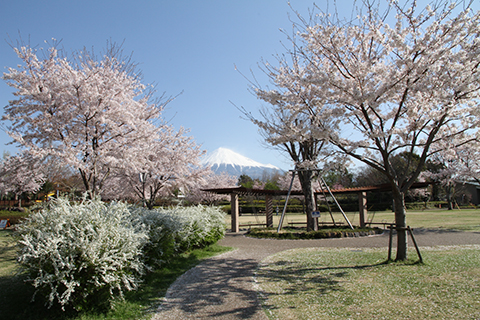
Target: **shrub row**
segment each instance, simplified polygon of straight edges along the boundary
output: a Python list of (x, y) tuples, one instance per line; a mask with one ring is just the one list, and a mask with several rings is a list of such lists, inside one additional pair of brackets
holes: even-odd
[(19, 241), (21, 248), (18, 258), (21, 267), (27, 274), (27, 279), (47, 301), (49, 308), (56, 302), (62, 307), (71, 306), (77, 310), (102, 301), (107, 304), (117, 297), (123, 298), (123, 292), (136, 289), (148, 269), (157, 267), (174, 255), (195, 247), (199, 247), (218, 241), (224, 234), (224, 214), (212, 208), (200, 206), (182, 209), (162, 210), (149, 210), (142, 208), (137, 208), (121, 202), (104, 203), (99, 200), (84, 200), (80, 203), (71, 203), (66, 199), (59, 199), (48, 203), (46, 207), (30, 215), (18, 228)]
[(251, 229), (248, 233), (249, 236), (259, 238), (288, 239), (318, 239), (331, 238), (354, 237), (373, 235), (383, 233), (383, 230), (376, 228), (357, 228), (353, 230), (347, 227), (342, 227), (333, 229), (327, 227), (325, 228), (321, 228), (317, 231), (311, 231), (307, 232), (298, 228), (284, 228), (281, 233), (276, 231), (278, 230), (271, 228), (257, 228)]

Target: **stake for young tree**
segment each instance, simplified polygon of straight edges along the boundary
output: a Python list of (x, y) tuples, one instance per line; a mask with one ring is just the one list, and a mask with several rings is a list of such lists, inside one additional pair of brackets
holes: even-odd
[(336, 226), (336, 223), (334, 219), (332, 211), (328, 203), (326, 195), (324, 190), (322, 184), (318, 178), (318, 176), (317, 175), (317, 180), (318, 182), (323, 195), (326, 201), (325, 201), (334, 226)]
[(395, 226), (397, 225), (393, 223), (388, 226), (389, 230), (390, 228), (389, 241), (388, 256), (387, 261), (391, 261), (392, 241), (392, 233), (393, 229), (396, 229), (397, 231), (402, 230), (407, 230), (410, 235), (415, 247), (417, 254), (419, 258), (419, 262), (423, 264), (423, 259), (420, 252), (419, 248), (413, 234), (413, 230), (408, 226), (405, 228), (399, 228)]
[[(337, 206), (341, 212), (344, 218), (348, 224), (351, 229), (354, 230), (354, 228), (338, 202), (328, 186), (323, 178), (319, 175), (320, 169), (293, 169), (295, 170), (291, 170), (292, 174), (292, 177), (290, 185), (285, 202), (284, 208), (281, 216), (277, 230), (277, 234), (281, 230), (288, 203), (296, 172), (299, 171), (315, 171), (317, 172), (317, 176), (320, 180), (319, 181), (324, 184), (331, 197), (333, 198)], [(323, 186), (321, 185), (322, 193), (323, 191)], [(334, 222), (332, 213), (330, 212), (331, 213), (333, 222)]]
[(285, 201), (284, 209), (283, 209), (282, 213), (277, 230), (277, 233), (279, 233), (282, 227), (283, 223), (284, 216), (286, 212), (288, 201), (290, 195), (294, 180), (295, 176), (296, 170), (292, 170), (292, 178), (287, 195), (287, 197)]
[(331, 196), (334, 200), (337, 206), (341, 212), (344, 218), (348, 224), (349, 226), (352, 230), (354, 229), (352, 225), (344, 212), (340, 205), (336, 199), (328, 186), (323, 178), (324, 177), (320, 177), (320, 181), (324, 184), (327, 190)]

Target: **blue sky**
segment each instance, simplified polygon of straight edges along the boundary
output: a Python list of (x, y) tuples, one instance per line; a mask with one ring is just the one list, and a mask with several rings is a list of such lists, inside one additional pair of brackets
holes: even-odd
[[(104, 48), (108, 39), (123, 44), (124, 54), (133, 53), (133, 60), (138, 63), (144, 77), (144, 83), (155, 83), (159, 97), (164, 91), (167, 96), (175, 96), (182, 92), (168, 107), (164, 115), (177, 128), (182, 126), (190, 129), (190, 135), (210, 153), (220, 147), (229, 148), (261, 163), (270, 163), (285, 169), (290, 169), (290, 163), (277, 151), (266, 148), (256, 127), (248, 121), (241, 119), (241, 114), (232, 103), (255, 112), (262, 104), (248, 90), (248, 82), (241, 74), (249, 75), (251, 69), (263, 84), (269, 83), (257, 66), (261, 59), (273, 60), (272, 54), (284, 52), (281, 41), (287, 40), (278, 28), (290, 29), (289, 16), (292, 12), (286, 1), (278, 0), (259, 1), (255, 0), (228, 1), (222, 0), (186, 1), (182, 0), (158, 1), (90, 1), (52, 1), (2, 0), (0, 4), (0, 60), (3, 74), (5, 67), (14, 67), (20, 63), (8, 42), (21, 38), (35, 47), (46, 48), (45, 40), (60, 39), (67, 52), (93, 46), (97, 52)], [(2, 80), (0, 86), (0, 106), (5, 106), (12, 97), (12, 89)], [(312, 6), (313, 1), (293, 0), (292, 5), (303, 13)], [(0, 149), (14, 151), (13, 147), (3, 145), (11, 139), (0, 130)]]
[[(54, 38), (62, 41), (63, 47), (68, 51), (94, 47), (97, 52), (106, 47), (107, 39), (123, 44), (124, 54), (133, 53), (133, 60), (138, 63), (146, 84), (156, 84), (159, 97), (164, 91), (167, 96), (179, 96), (169, 104), (163, 116), (176, 127), (190, 128), (190, 135), (209, 153), (222, 146), (265, 164), (269, 163), (288, 170), (292, 167), (290, 161), (279, 152), (266, 147), (256, 127), (248, 121), (241, 118), (241, 114), (233, 104), (243, 107), (255, 114), (263, 103), (248, 91), (249, 84), (242, 74), (252, 79), (251, 70), (262, 85), (268, 85), (268, 80), (258, 66), (262, 59), (275, 62), (274, 54), (284, 52), (283, 43), (288, 44), (285, 35), (278, 29), (292, 30), (289, 16), (293, 14), (286, 0), (195, 0), (119, 1), (86, 0), (81, 1), (47, 0), (0, 0), (0, 67), (14, 67), (20, 62), (8, 43), (20, 38), (34, 46), (46, 48), (44, 41)], [(313, 0), (290, 0), (291, 6), (305, 16), (313, 4)], [(4, 107), (13, 96), (11, 88), (2, 80), (0, 86), (0, 105)], [(11, 139), (0, 129), (0, 150), (14, 151), (13, 147), (3, 145)], [(339, 8), (349, 14), (354, 0), (342, 1)]]

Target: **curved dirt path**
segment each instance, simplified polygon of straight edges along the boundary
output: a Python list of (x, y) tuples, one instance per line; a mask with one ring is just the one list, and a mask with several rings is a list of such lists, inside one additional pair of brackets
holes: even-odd
[[(267, 320), (258, 300), (253, 276), (259, 262), (268, 256), (288, 249), (312, 247), (349, 247), (353, 248), (370, 247), (385, 247), (385, 260), (387, 256), (388, 238), (388, 232), (382, 235), (368, 237), (312, 240), (284, 240), (256, 239), (245, 237), (243, 233), (228, 233), (218, 244), (238, 248), (238, 249), (209, 259), (201, 263), (184, 274), (169, 288), (164, 301), (152, 319), (158, 320), (169, 319), (258, 319)], [(480, 232), (464, 232), (416, 229), (414, 235), (419, 246), (457, 245), (480, 244)]]

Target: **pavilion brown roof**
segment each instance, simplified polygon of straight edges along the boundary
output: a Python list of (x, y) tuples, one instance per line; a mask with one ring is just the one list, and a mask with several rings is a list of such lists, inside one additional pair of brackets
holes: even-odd
[[(218, 194), (229, 194), (234, 193), (239, 194), (276, 195), (287, 195), (289, 190), (267, 190), (250, 188), (246, 188), (241, 186), (235, 187), (220, 188), (204, 189), (201, 190)], [(331, 189), (331, 193), (344, 194), (350, 193), (369, 192), (380, 192), (391, 191), (392, 189), (391, 184), (381, 184), (381, 185), (358, 187), (353, 188), (335, 189)], [(418, 182), (413, 184), (411, 188), (424, 188), (431, 184), (430, 182)], [(303, 195), (303, 192), (299, 190), (292, 190), (290, 194), (293, 195)], [(316, 194), (326, 193), (329, 191), (325, 190), (315, 189), (314, 192)]]
[[(238, 187), (217, 188), (209, 189), (202, 189), (202, 191), (205, 191), (214, 193), (219, 194), (229, 194), (233, 193), (242, 194), (260, 194), (264, 195), (268, 194), (273, 195), (286, 195), (288, 194), (288, 190), (267, 190), (261, 189), (247, 188), (240, 186), (236, 186)], [(296, 190), (292, 190), (290, 195), (302, 195), (304, 194), (300, 191)]]

